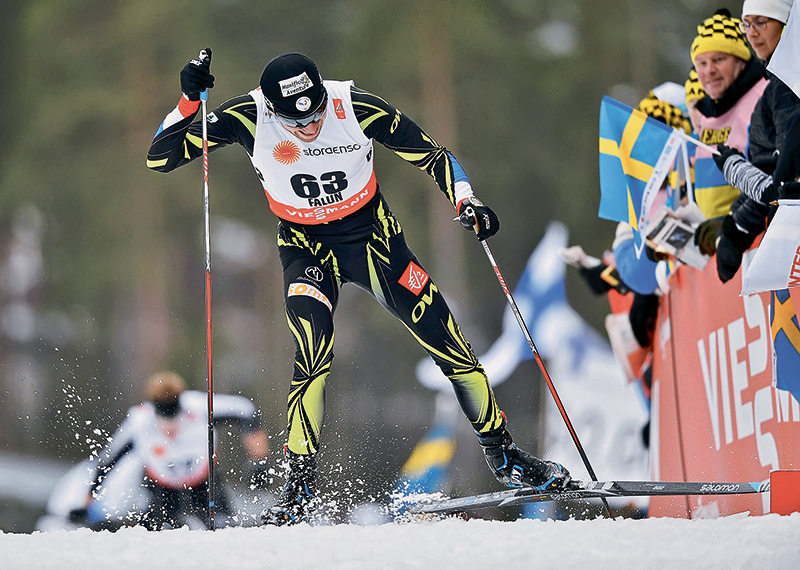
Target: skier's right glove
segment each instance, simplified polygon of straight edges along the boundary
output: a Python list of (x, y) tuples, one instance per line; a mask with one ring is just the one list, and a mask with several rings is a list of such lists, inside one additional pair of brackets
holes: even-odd
[(189, 100), (196, 101), (200, 101), (200, 92), (213, 88), (215, 78), (210, 72), (211, 55), (212, 51), (208, 47), (201, 51), (199, 56), (188, 62), (180, 72), (180, 79), (181, 91)]
[(498, 217), (489, 207), (484, 205), (481, 201), (474, 197), (471, 197), (464, 200), (459, 204), (458, 213), (458, 219), (460, 223), (466, 230), (475, 231), (479, 240), (482, 241), (496, 234), (499, 230), (500, 225)]

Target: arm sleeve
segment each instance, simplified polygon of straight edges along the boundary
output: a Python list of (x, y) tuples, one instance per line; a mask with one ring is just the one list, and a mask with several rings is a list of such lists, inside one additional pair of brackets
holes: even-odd
[(377, 95), (352, 87), (351, 91), (354, 110), (357, 118), (365, 135), (386, 147), (408, 162), (429, 174), (455, 209), (462, 200), (474, 195), (465, 171), (452, 153), (444, 147), (440, 145), (411, 119), (389, 103)]
[(777, 198), (777, 193), (774, 189), (772, 176), (766, 174), (748, 161), (742, 155), (734, 155), (725, 160), (723, 171), (726, 181), (752, 200), (761, 204), (766, 204)]
[(104, 450), (100, 452), (90, 488), (93, 493), (100, 486), (104, 478), (114, 467), (122, 457), (134, 450), (134, 445), (133, 428), (134, 422), (132, 409), (129, 413), (127, 418), (117, 429), (110, 439), (109, 443)]
[[(200, 106), (194, 102), (181, 99), (180, 103), (167, 115), (157, 130), (147, 154), (147, 167), (158, 172), (169, 172), (202, 156), (203, 149), (202, 132), (202, 120), (194, 120)], [(238, 143), (252, 156), (254, 142), (256, 119), (256, 107), (251, 95), (243, 95), (227, 101), (209, 113), (207, 119), (209, 153), (230, 144)]]
[(241, 396), (222, 394), (215, 394), (213, 399), (214, 405), (214, 421), (237, 423), (244, 432), (252, 432), (261, 429), (259, 415), (256, 407), (251, 400)]

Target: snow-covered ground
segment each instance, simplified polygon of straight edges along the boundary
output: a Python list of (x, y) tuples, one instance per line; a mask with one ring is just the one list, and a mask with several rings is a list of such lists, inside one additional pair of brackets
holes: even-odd
[(771, 515), (750, 517), (743, 514), (714, 520), (642, 519), (543, 521), (525, 519), (514, 522), (451, 519), (407, 524), (311, 526), (303, 524), (292, 527), (230, 528), (213, 532), (183, 529), (155, 532), (133, 528), (114, 533), (79, 530), (23, 534), (0, 534), (0, 567), (7, 569), (102, 569), (113, 568), (184, 569), (249, 569), (254, 568), (329, 569), (471, 569), (475, 568), (562, 569), (589, 568), (593, 570), (646, 568), (795, 570), (800, 567), (800, 512), (790, 516)]

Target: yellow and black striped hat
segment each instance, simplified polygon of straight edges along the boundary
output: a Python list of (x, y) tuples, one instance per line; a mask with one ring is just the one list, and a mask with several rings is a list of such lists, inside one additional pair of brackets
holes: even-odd
[(652, 90), (638, 105), (637, 109), (673, 128), (684, 131), (687, 134), (691, 134), (692, 130), (690, 121), (683, 113), (680, 108), (658, 98)]
[(696, 70), (692, 68), (684, 85), (685, 89), (685, 95), (687, 107), (689, 107), (693, 101), (704, 97), (705, 93), (699, 80)]
[(693, 63), (697, 55), (708, 52), (720, 52), (729, 54), (746, 61), (750, 61), (751, 53), (746, 38), (740, 29), (740, 20), (732, 17), (728, 9), (722, 9), (706, 20), (697, 28), (698, 34), (691, 45), (690, 54)]

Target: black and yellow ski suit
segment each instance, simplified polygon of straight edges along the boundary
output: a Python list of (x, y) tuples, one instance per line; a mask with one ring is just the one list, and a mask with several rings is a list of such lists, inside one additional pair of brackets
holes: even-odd
[[(335, 131), (338, 120), (355, 119), (360, 130), (352, 143), (325, 147), (324, 135), (312, 143), (304, 143), (283, 130), (264, 107), (259, 90), (228, 100), (208, 114), (208, 139), (210, 152), (235, 142), (244, 147), (253, 162), (273, 210), (279, 217), (278, 246), (283, 269), (286, 318), (296, 346), (293, 375), (288, 400), (288, 450), (301, 455), (318, 452), (325, 405), (324, 392), (334, 353), (334, 315), (343, 283), (357, 284), (401, 320), (453, 384), (459, 404), (476, 432), (483, 433), (500, 427), (503, 421), (487, 377), (436, 285), (406, 243), (403, 232), (372, 176), (372, 190), (353, 194), (352, 208), (342, 208), (329, 219), (305, 221), (297, 217), (328, 201), (346, 204), (347, 169), (327, 171), (319, 177), (305, 174), (302, 166), (316, 156), (346, 163), (352, 150), (370, 145), (363, 158), (372, 162), (371, 141), (377, 141), (431, 176), (455, 208), (460, 200), (473, 195), (465, 174), (453, 155), (401, 112), (381, 98), (350, 85), (346, 94), (340, 85), (326, 84), (332, 97), (321, 129)], [(184, 100), (163, 121), (148, 152), (147, 167), (166, 173), (202, 156), (202, 122), (194, 120), (198, 104)], [(282, 203), (278, 191), (272, 192), (270, 173), (263, 171), (269, 166), (287, 173), (287, 187), (308, 202), (308, 209), (295, 209)], [(267, 132), (282, 133), (284, 142), (264, 141)], [(288, 197), (298, 205), (298, 197)]]

